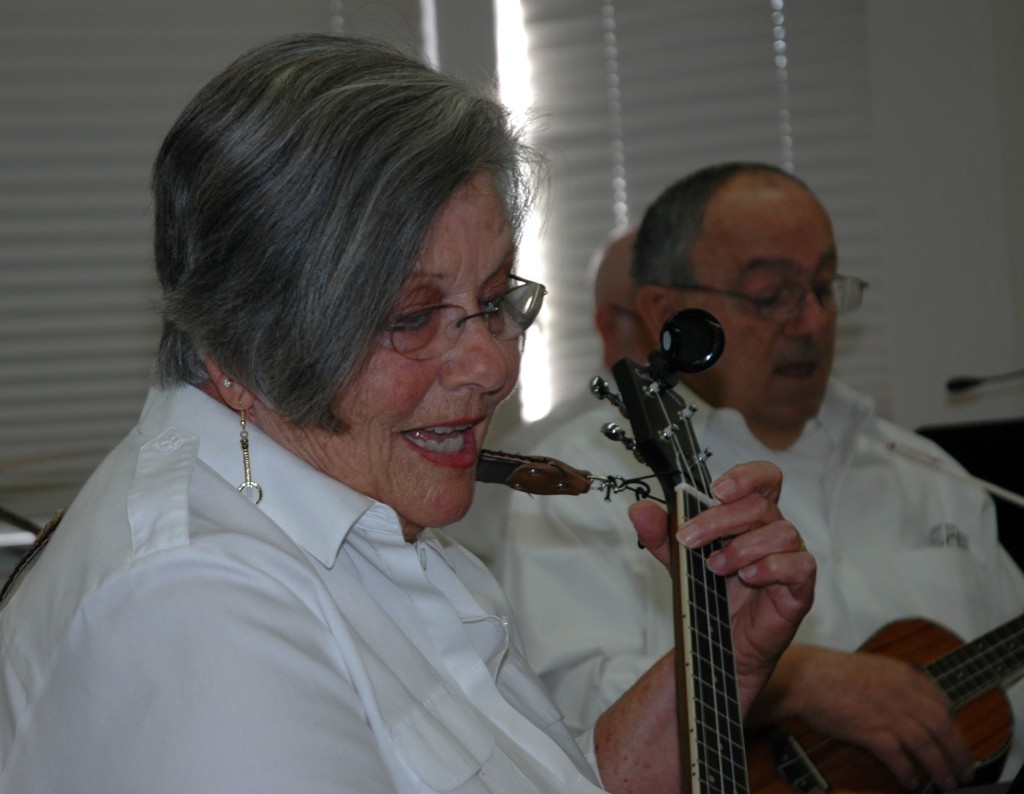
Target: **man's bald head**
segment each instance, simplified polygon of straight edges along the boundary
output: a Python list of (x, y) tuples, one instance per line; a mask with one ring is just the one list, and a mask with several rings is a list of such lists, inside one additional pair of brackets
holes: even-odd
[(601, 252), (594, 271), (595, 324), (603, 340), (603, 358), (606, 368), (625, 356), (641, 363), (646, 362), (648, 353), (654, 346), (634, 309), (635, 286), (630, 275), (637, 229), (633, 226), (612, 235)]

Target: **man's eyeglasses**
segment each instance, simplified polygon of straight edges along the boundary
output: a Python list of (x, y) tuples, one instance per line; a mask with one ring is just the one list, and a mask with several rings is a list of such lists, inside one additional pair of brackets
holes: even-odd
[(463, 307), (449, 304), (429, 306), (389, 322), (385, 327), (393, 348), (399, 353), (411, 359), (424, 360), (443, 355), (454, 347), (467, 321), (479, 317), (485, 322), (490, 333), (497, 340), (506, 341), (521, 337), (539, 315), (547, 290), (543, 285), (512, 275), (510, 279), (519, 283), (502, 295), (486, 303), (481, 311), (468, 314)]
[(787, 282), (773, 292), (757, 295), (696, 285), (668, 285), (673, 289), (699, 291), (724, 295), (743, 300), (752, 306), (760, 317), (779, 322), (785, 322), (795, 319), (803, 311), (808, 293), (812, 293), (820, 306), (826, 311), (835, 314), (853, 311), (861, 305), (864, 291), (868, 283), (856, 277), (836, 275), (830, 283), (810, 287), (800, 282)]

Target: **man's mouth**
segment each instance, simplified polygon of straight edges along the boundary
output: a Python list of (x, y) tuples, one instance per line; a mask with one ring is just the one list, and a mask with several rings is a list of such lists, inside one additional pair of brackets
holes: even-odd
[(467, 444), (468, 432), (473, 425), (444, 426), (421, 428), (402, 433), (412, 444), (427, 451), (445, 454), (452, 454), (461, 452)]
[(777, 374), (789, 377), (806, 377), (812, 374), (817, 368), (817, 363), (811, 359), (807, 361), (799, 361), (786, 363), (776, 366), (775, 371)]

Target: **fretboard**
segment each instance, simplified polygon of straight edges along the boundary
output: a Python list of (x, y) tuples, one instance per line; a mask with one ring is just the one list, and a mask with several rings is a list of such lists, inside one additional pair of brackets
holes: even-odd
[(979, 694), (999, 684), (1006, 684), (1019, 676), (1024, 666), (1024, 614), (931, 663), (926, 669), (957, 707), (970, 701)]
[[(702, 794), (744, 794), (749, 791), (741, 709), (738, 699), (730, 620), (725, 579), (708, 571), (706, 557), (721, 544), (716, 543), (699, 550), (681, 550), (680, 567), (688, 584), (685, 604), (681, 605), (688, 617), (683, 628), (686, 634), (682, 644), (687, 661), (688, 687), (687, 692), (690, 776), (692, 791)], [(683, 509), (678, 515), (692, 515), (695, 511)]]

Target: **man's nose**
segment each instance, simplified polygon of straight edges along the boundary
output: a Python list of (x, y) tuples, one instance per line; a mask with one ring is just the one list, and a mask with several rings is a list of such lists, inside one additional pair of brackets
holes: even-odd
[(796, 334), (803, 333), (812, 333), (820, 330), (835, 322), (835, 312), (825, 306), (824, 299), (813, 290), (809, 289), (805, 292), (797, 315), (785, 324), (786, 330), (790, 333)]

